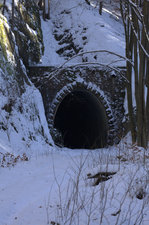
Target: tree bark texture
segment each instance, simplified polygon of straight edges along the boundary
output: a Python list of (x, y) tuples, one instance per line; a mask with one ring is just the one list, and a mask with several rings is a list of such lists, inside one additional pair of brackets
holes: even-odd
[[(126, 57), (134, 62), (134, 75), (133, 73), (131, 64), (127, 62), (126, 64), (127, 74), (127, 78), (130, 84), (128, 85), (127, 89), (128, 111), (130, 124), (130, 128), (132, 137), (132, 142), (136, 141), (139, 146), (146, 148), (148, 143), (149, 137), (149, 55), (148, 57), (149, 51), (149, 38), (148, 34), (149, 30), (149, 0), (144, 0), (142, 8), (139, 8), (140, 2), (137, 0), (131, 0), (133, 1), (126, 0), (124, 1), (120, 0), (120, 5), (121, 13), (123, 21), (125, 33), (126, 47)], [(134, 107), (132, 100), (132, 86), (136, 87), (135, 88), (136, 113), (136, 122), (134, 118), (133, 106)], [(132, 85), (132, 76), (134, 76), (135, 81)]]

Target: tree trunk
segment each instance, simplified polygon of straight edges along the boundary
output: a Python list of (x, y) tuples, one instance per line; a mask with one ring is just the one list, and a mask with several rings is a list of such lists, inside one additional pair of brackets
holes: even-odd
[[(126, 64), (127, 73), (126, 73), (129, 84), (127, 86), (127, 94), (128, 108), (128, 112), (130, 124), (130, 127), (132, 139), (132, 143), (135, 143), (136, 141), (136, 127), (134, 115), (133, 109), (132, 92), (132, 66), (128, 61)], [(126, 57), (130, 60), (132, 60), (133, 48), (133, 33), (132, 28), (130, 24), (130, 22), (127, 18), (126, 28), (126, 32), (125, 36), (126, 40)], [(129, 16), (129, 6), (127, 6), (127, 12)]]
[(103, 2), (104, 1), (100, 1), (99, 4), (99, 14), (102, 15)]
[(14, 28), (14, 0), (12, 0), (12, 31)]
[[(147, 119), (146, 111), (145, 88), (145, 75), (146, 61), (146, 57), (144, 52), (141, 46), (139, 46), (139, 55), (140, 59), (139, 70), (139, 83), (138, 88), (139, 96), (138, 113), (138, 117), (137, 126), (138, 130), (137, 141), (138, 145), (146, 148), (147, 146), (147, 123), (146, 125)], [(147, 39), (146, 41), (146, 36), (145, 32), (144, 27), (142, 27), (141, 40), (141, 44), (146, 50)], [(143, 12), (144, 18), (146, 14), (146, 2), (148, 1), (144, 1)]]
[[(134, 57), (133, 55), (134, 61), (134, 73), (135, 85), (134, 83), (135, 87), (135, 92), (136, 108), (136, 122), (138, 119), (138, 104), (139, 100), (138, 85), (138, 77), (139, 77), (138, 73), (139, 75), (138, 66), (139, 61), (138, 56), (138, 43), (137, 38), (134, 33), (133, 31), (133, 41), (134, 51), (133, 53)], [(137, 17), (133, 9), (132, 10), (132, 22), (135, 29), (138, 34), (140, 32), (138, 22)], [(135, 124), (135, 128), (136, 126), (138, 124)]]
[[(148, 143), (149, 135), (149, 56), (148, 58), (149, 50), (149, 39), (148, 35), (149, 27), (149, 0), (143, 0), (143, 6), (142, 10), (140, 10), (139, 6), (142, 2), (137, 0), (131, 0), (133, 1), (125, 0), (120, 0), (120, 7), (125, 31), (126, 47), (126, 57), (129, 59), (134, 61), (134, 74), (135, 82), (136, 83), (132, 84), (132, 68), (131, 64), (127, 62), (126, 66), (127, 68), (127, 78), (130, 83), (127, 88), (128, 110), (130, 122), (130, 127), (132, 138), (132, 142), (134, 142), (136, 137), (138, 145), (146, 148)], [(136, 112), (136, 122), (135, 124), (133, 111), (132, 92), (132, 85), (136, 86), (135, 87)]]
[(45, 0), (43, 0), (43, 18), (45, 21), (46, 17), (46, 12), (45, 7), (46, 3), (45, 5)]
[[(145, 83), (146, 83), (147, 94), (146, 105), (146, 122), (147, 142), (149, 141), (149, 58), (147, 58), (146, 61), (146, 76), (145, 80), (146, 79)], [(144, 6), (145, 10), (144, 20), (146, 27), (146, 31), (148, 35), (149, 33), (149, 13), (148, 15), (149, 9), (149, 1), (146, 1)], [(149, 54), (149, 41), (147, 40), (147, 36), (146, 39), (146, 49)]]
[(50, 0), (48, 0), (48, 8), (47, 19), (50, 19)]
[(6, 4), (6, 0), (4, 0), (3, 3), (3, 7), (2, 14), (4, 15)]

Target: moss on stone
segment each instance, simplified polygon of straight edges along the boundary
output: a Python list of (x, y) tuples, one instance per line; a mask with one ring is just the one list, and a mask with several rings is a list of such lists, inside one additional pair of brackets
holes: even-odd
[[(8, 29), (7, 24), (8, 26), (6, 18), (0, 14), (0, 48), (1, 52), (0, 59), (0, 63), (1, 69), (9, 75), (11, 75), (10, 76), (14, 74), (14, 70), (12, 62), (13, 62), (14, 58), (13, 54), (14, 50), (14, 44), (13, 44), (9, 34), (10, 34), (9, 27)], [(11, 61), (11, 63), (8, 63), (8, 61)]]
[[(31, 85), (26, 75), (26, 71), (23, 68), (21, 63), (20, 58), (21, 57), (25, 65), (29, 65), (29, 62), (34, 63), (38, 63), (41, 57), (43, 48), (43, 41), (41, 27), (40, 17), (39, 13), (38, 8), (34, 1), (30, 0), (26, 1), (20, 0), (18, 4), (15, 8), (15, 14), (13, 26), (13, 33), (9, 25), (11, 22), (11, 16), (8, 23), (7, 20), (0, 12), (0, 67), (3, 72), (6, 76), (10, 76), (19, 86), (20, 93), (24, 93), (24, 85), (25, 81), (28, 85)], [(15, 47), (17, 43), (19, 55)]]
[(6, 34), (4, 24), (4, 20), (6, 23), (6, 21), (2, 15), (0, 13), (0, 43), (1, 49), (3, 53), (3, 55), (7, 61), (7, 55), (6, 51), (9, 45), (9, 41)]
[(19, 94), (22, 94), (23, 93), (25, 89), (24, 84), (25, 82), (29, 84), (26, 74), (26, 73), (23, 68), (20, 61), (20, 58), (17, 51), (16, 50), (15, 45), (16, 45), (13, 33), (12, 34), (11, 28), (10, 28), (6, 18), (2, 15), (0, 13), (0, 67), (3, 72), (4, 75), (6, 80), (12, 80), (9, 82), (12, 82), (14, 87), (16, 86), (16, 88), (19, 92)]

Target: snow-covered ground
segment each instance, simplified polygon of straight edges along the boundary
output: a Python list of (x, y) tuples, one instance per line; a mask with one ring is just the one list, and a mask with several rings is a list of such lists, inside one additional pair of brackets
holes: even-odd
[[(43, 36), (45, 45), (45, 51), (43, 56), (41, 60), (41, 65), (60, 65), (72, 56), (79, 53), (89, 51), (101, 50), (105, 50), (113, 52), (123, 56), (125, 55), (125, 49), (124, 32), (122, 23), (121, 18), (117, 16), (110, 11), (104, 8), (102, 15), (99, 15), (99, 7), (90, 6), (86, 4), (85, 0), (70, 0), (60, 1), (51, 1), (51, 10), (50, 14), (51, 20), (47, 20), (45, 21), (41, 19), (42, 23)], [(110, 64), (114, 61), (120, 59), (110, 54), (101, 52), (103, 53), (85, 54), (70, 61), (69, 63), (93, 62), (106, 64)], [(117, 65), (124, 65), (124, 62), (116, 62)], [(65, 49), (64, 54), (60, 51), (62, 50)]]
[[(0, 169), (0, 199), (0, 225), (35, 225), (58, 224), (62, 225), (66, 224), (77, 225), (87, 224), (92, 225), (102, 224), (106, 225), (123, 224), (136, 224), (148, 225), (149, 221), (149, 216), (148, 212), (149, 208), (149, 188), (148, 181), (149, 177), (147, 161), (144, 167), (140, 159), (134, 163), (131, 162), (125, 158), (125, 162), (119, 162), (118, 157), (124, 157), (123, 149), (120, 156), (118, 147), (114, 147), (109, 149), (92, 150), (72, 150), (70, 149), (54, 150), (47, 154), (40, 155), (36, 158), (34, 157), (27, 162), (20, 162), (14, 167)], [(115, 173), (110, 179), (95, 186), (97, 178), (90, 178), (100, 172), (106, 172)], [(135, 148), (130, 150), (130, 161), (134, 151), (137, 157), (144, 156), (138, 148), (138, 154)], [(121, 148), (125, 146), (124, 141)]]

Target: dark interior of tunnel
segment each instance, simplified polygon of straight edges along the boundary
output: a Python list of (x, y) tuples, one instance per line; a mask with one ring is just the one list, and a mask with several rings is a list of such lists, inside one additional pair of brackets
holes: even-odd
[(105, 111), (103, 106), (95, 95), (87, 91), (75, 90), (67, 95), (62, 101), (59, 106), (56, 113), (54, 121), (54, 127), (61, 133), (62, 137), (63, 146), (74, 149), (85, 149), (83, 148), (90, 149), (101, 148), (105, 146), (107, 141), (107, 125)]

